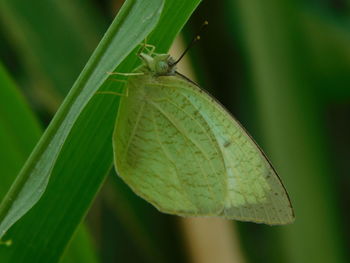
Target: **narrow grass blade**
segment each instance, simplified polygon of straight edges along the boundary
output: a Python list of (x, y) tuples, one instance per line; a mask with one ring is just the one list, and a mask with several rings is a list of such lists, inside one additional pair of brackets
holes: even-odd
[[(127, 56), (148, 34), (155, 26), (160, 16), (162, 1), (127, 1), (92, 57), (48, 129), (22, 171), (19, 179), (3, 204), (0, 214), (4, 219), (0, 226), (4, 232), (19, 216), (18, 211), (24, 214), (39, 199), (38, 203), (8, 231), (4, 239), (12, 239), (13, 243), (11, 247), (1, 250), (0, 257), (0, 262), (57, 262), (76, 227), (86, 212), (90, 204), (111, 166), (112, 162), (111, 136), (118, 104), (118, 97), (112, 96), (94, 95), (98, 89), (106, 90), (115, 88), (113, 81), (107, 80), (107, 72), (116, 70), (120, 72), (129, 72), (135, 67), (137, 59), (134, 52), (124, 61)], [(160, 46), (160, 52), (168, 49), (171, 43), (200, 1), (167, 1), (160, 22), (149, 39), (149, 43)], [(49, 176), (50, 178), (47, 188), (45, 188)], [(41, 193), (46, 190), (40, 200)]]
[(40, 137), (41, 133), (40, 127), (37, 121), (30, 111), (23, 98), (17, 89), (2, 65), (0, 63), (0, 146), (0, 167), (1, 173), (0, 196), (0, 200), (4, 197), (11, 184), (14, 180), (19, 171)]
[(69, 245), (62, 257), (61, 263), (74, 263), (78, 262), (87, 263), (98, 263), (99, 261), (95, 253), (95, 249), (92, 244), (90, 235), (87, 229), (83, 223), (77, 229), (77, 231), (73, 238), (72, 242)]
[[(30, 110), (24, 99), (19, 92), (8, 74), (0, 63), (0, 117), (0, 167), (1, 172), (0, 199), (2, 199), (18, 173), (21, 167), (39, 139), (41, 132), (38, 122)], [(90, 236), (83, 225), (78, 230), (76, 236), (73, 240), (66, 254), (66, 258), (78, 260), (88, 262), (86, 259), (87, 257), (91, 258), (91, 262), (97, 262), (95, 259), (94, 250), (91, 246)], [(85, 251), (83, 254), (81, 251)]]
[[(4, 234), (8, 228), (30, 209), (39, 199), (45, 190), (47, 184), (60, 152), (65, 142), (75, 123), (94, 94), (107, 78), (107, 72), (113, 71), (126, 57), (147, 35), (152, 30), (159, 18), (162, 5), (161, 1), (155, 1), (147, 3), (142, 3), (142, 1), (128, 1), (115, 20), (89, 61), (87, 65), (75, 84), (72, 90), (38, 144), (22, 170), (15, 183), (2, 203), (0, 207), (0, 237)], [(134, 19), (138, 19), (141, 22), (135, 25)]]

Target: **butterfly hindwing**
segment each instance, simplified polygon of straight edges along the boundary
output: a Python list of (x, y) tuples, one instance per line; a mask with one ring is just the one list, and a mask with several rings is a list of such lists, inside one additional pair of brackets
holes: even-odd
[(176, 83), (170, 84), (175, 86), (173, 90), (154, 83), (155, 79), (150, 79), (143, 77), (135, 77), (130, 83), (128, 98), (123, 98), (120, 108), (114, 138), (115, 161), (119, 174), (135, 192), (153, 204), (160, 210), (164, 212), (189, 216), (202, 215), (217, 215), (223, 208), (226, 194), (225, 167), (221, 152), (209, 125), (197, 110), (186, 97), (177, 96)]

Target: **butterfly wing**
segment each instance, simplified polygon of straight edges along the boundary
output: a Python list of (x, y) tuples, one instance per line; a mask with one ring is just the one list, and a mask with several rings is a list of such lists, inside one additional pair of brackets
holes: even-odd
[(130, 81), (129, 96), (122, 102), (114, 136), (115, 158), (117, 169), (124, 180), (132, 187), (134, 191), (153, 204), (161, 211), (180, 215), (191, 216), (201, 215), (206, 216), (216, 215), (231, 219), (271, 224), (285, 224), (293, 221), (294, 217), (288, 196), (278, 176), (260, 149), (235, 119), (214, 99), (191, 82), (179, 75), (159, 77), (145, 77), (141, 80)]
[(217, 215), (224, 208), (225, 191), (226, 185), (224, 160), (210, 127), (195, 107), (186, 98), (178, 96), (178, 92), (176, 88), (177, 82), (167, 83), (174, 89), (169, 89), (153, 83), (159, 78), (145, 76), (130, 78), (128, 88), (129, 96), (122, 98), (113, 139), (115, 158), (115, 164), (118, 173), (129, 186), (139, 195), (151, 203), (163, 212), (187, 216), (206, 215)]

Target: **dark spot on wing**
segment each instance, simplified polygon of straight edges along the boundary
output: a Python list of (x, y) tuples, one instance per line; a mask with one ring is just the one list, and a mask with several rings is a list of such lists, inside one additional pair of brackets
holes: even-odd
[(226, 148), (231, 145), (231, 142), (230, 141), (226, 141), (223, 146)]

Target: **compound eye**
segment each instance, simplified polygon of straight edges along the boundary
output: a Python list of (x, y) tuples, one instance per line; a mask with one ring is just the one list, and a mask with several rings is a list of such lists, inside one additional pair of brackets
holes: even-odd
[(160, 61), (158, 64), (158, 70), (157, 68), (158, 73), (166, 73), (168, 71), (168, 67), (169, 67), (167, 63), (163, 61)]

